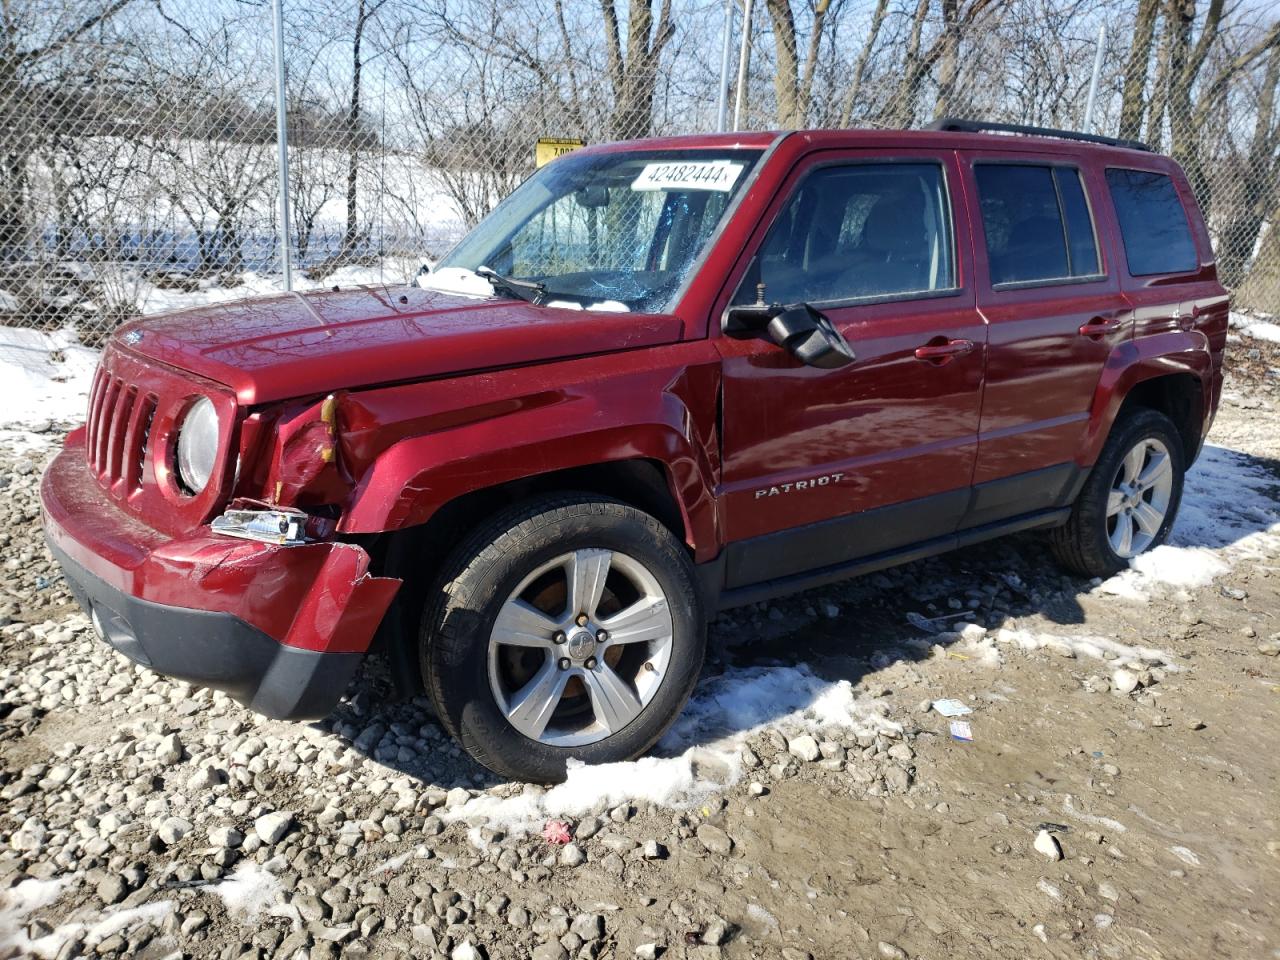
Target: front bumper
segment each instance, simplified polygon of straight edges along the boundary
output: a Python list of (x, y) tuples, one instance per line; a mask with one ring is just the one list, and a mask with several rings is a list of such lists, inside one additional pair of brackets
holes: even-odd
[(217, 536), (204, 526), (182, 537), (169, 538), (128, 515), (101, 491), (85, 462), (82, 431), (75, 432), (47, 470), (41, 485), (46, 537), (73, 590), (106, 641), (124, 655), (163, 674), (222, 691), (256, 711), (281, 719), (314, 719), (327, 715), (342, 695), (401, 581), (369, 576), (369, 555), (357, 545), (331, 542), (278, 546)]

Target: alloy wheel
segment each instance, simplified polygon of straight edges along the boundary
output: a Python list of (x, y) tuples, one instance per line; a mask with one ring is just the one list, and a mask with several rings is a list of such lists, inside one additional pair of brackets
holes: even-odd
[(1111, 484), (1107, 502), (1106, 520), (1108, 537), (1112, 549), (1121, 559), (1129, 559), (1143, 552), (1155, 541), (1167, 517), (1174, 484), (1173, 462), (1168, 449), (1161, 440), (1151, 437), (1138, 442), (1123, 459)]
[(620, 731), (639, 715), (655, 696), (666, 674), (675, 636), (668, 600), (654, 576), (638, 561), (620, 552), (586, 547), (566, 553), (538, 567), (521, 581), (502, 606), (491, 630), (488, 652), (488, 677), (493, 696), (509, 723), (524, 736), (551, 746), (572, 747), (598, 742)]

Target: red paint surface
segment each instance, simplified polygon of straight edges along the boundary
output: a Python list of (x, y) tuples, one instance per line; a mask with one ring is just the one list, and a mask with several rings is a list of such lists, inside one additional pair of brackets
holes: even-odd
[[(313, 649), (363, 649), (397, 584), (365, 577), (368, 558), (358, 547), (325, 543), (282, 549), (211, 536), (205, 524), (234, 496), (281, 501), (327, 512), (344, 535), (419, 525), (457, 496), (500, 483), (577, 466), (643, 458), (660, 464), (685, 521), (684, 536), (699, 561), (712, 560), (727, 542), (948, 491), (1066, 461), (1093, 464), (1127, 390), (1150, 377), (1186, 372), (1202, 385), (1205, 430), (1217, 406), (1228, 309), (1202, 223), (1190, 207), (1202, 266), (1190, 276), (1152, 280), (1128, 276), (1103, 171), (1108, 164), (1170, 172), (1186, 200), (1186, 179), (1167, 158), (1046, 139), (929, 132), (833, 131), (815, 133), (719, 135), (587, 148), (606, 151), (659, 147), (771, 147), (670, 315), (607, 314), (542, 308), (507, 300), (472, 301), (411, 288), (371, 287), (220, 305), (137, 322), (138, 345), (108, 347), (102, 368), (158, 400), (149, 456), (137, 491), (107, 492), (87, 470), (83, 434), (74, 434), (44, 480), (49, 536), (89, 569), (129, 593), (159, 602), (232, 612), (284, 642)], [(829, 309), (859, 360), (840, 370), (807, 369), (765, 339), (735, 340), (720, 334), (722, 312), (775, 214), (804, 170), (823, 161), (922, 158), (943, 162), (951, 189), (960, 288), (955, 296)], [(1006, 291), (991, 290), (971, 165), (976, 157), (1011, 157), (1078, 165), (1093, 209), (1106, 278), (1088, 283)], [(217, 477), (199, 497), (184, 496), (173, 481), (172, 449), (176, 427), (193, 396), (212, 395), (224, 425)], [(315, 461), (330, 436), (318, 419), (321, 399), (332, 391), (337, 403), (336, 455), (323, 466)], [(839, 472), (841, 481), (761, 500), (756, 490)], [(917, 356), (917, 349), (956, 339), (972, 341), (975, 349), (940, 363)], [(1080, 332), (1099, 322), (1112, 326), (1093, 337)]]
[(46, 533), (52, 542), (96, 576), (122, 592), (159, 604), (232, 614), (281, 643), (304, 649), (325, 652), (361, 652), (367, 649), (377, 625), (398, 588), (399, 580), (367, 577), (369, 557), (361, 548), (349, 544), (319, 543), (295, 547), (281, 547), (212, 535), (204, 526), (185, 536), (169, 538), (118, 510), (93, 480), (84, 461), (84, 431), (75, 431), (41, 481)]

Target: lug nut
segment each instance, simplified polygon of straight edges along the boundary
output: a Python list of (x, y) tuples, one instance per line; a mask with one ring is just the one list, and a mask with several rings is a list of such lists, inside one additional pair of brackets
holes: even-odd
[(596, 635), (597, 642), (601, 643), (605, 643), (609, 640), (609, 636), (608, 632), (604, 630), (599, 630)]
[(558, 665), (561, 670), (568, 670), (571, 664), (569, 658), (560, 658)]
[(591, 669), (595, 669), (597, 661), (594, 657), (591, 657), (586, 660), (585, 664), (586, 668)]
[(562, 631), (557, 631), (554, 635), (553, 639), (556, 644), (564, 644), (567, 640), (567, 635)]
[(588, 616), (584, 613), (580, 613), (576, 618), (576, 622), (578, 626), (586, 626), (589, 620)]

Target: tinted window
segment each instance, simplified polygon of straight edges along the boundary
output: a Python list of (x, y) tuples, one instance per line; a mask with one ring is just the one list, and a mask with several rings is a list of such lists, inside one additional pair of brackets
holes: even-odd
[(807, 177), (779, 213), (734, 302), (755, 302), (758, 283), (764, 283), (767, 302), (815, 302), (908, 294), (954, 288), (954, 269), (948, 201), (941, 166), (930, 163), (893, 163), (822, 167)]
[(1078, 171), (1071, 168), (1014, 164), (983, 164), (975, 165), (992, 285), (1094, 276), (1100, 271), (1094, 230)]
[(1135, 170), (1114, 168), (1106, 170), (1106, 177), (1120, 225), (1129, 271), (1134, 276), (1187, 272), (1197, 269), (1198, 258), (1186, 215), (1171, 179), (1167, 175)]

